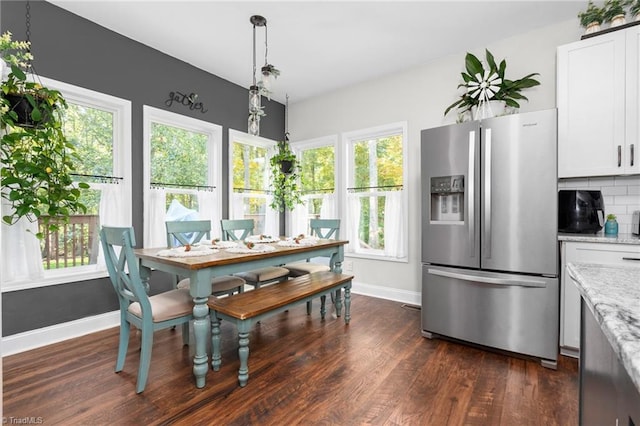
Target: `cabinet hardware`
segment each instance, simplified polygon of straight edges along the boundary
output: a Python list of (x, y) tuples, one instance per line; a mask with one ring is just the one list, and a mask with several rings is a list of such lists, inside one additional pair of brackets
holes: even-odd
[(630, 166), (633, 167), (634, 165), (634, 144), (631, 144), (630, 147)]
[(626, 257), (622, 257), (623, 260), (636, 261), (640, 261), (640, 258)]
[(618, 145), (618, 167), (621, 167), (621, 156), (622, 152), (621, 145)]

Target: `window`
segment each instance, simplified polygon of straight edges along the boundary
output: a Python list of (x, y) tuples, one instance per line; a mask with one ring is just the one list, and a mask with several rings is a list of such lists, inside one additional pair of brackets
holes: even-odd
[[(75, 180), (87, 182), (91, 188), (83, 192), (82, 201), (87, 207), (87, 213), (72, 216), (67, 224), (63, 224), (58, 232), (51, 232), (39, 223), (19, 223), (9, 227), (3, 224), (2, 261), (3, 277), (2, 290), (16, 290), (103, 277), (107, 275), (100, 247), (98, 232), (101, 225), (129, 226), (131, 222), (131, 109), (129, 101), (41, 77), (44, 85), (59, 90), (66, 99), (68, 107), (64, 112), (64, 132), (69, 142), (75, 145), (81, 160), (75, 164)], [(38, 241), (27, 230), (44, 233), (44, 240)]]
[(337, 142), (337, 137), (333, 136), (306, 141), (292, 143), (292, 147), (300, 158), (303, 195), (304, 205), (298, 207), (290, 213), (288, 223), (289, 227), (287, 231), (288, 235), (306, 234), (310, 233), (309, 224), (309, 219), (316, 218), (338, 218), (338, 207), (336, 203), (336, 171), (335, 154)]
[(144, 189), (145, 193), (144, 214), (145, 221), (144, 240), (145, 247), (159, 247), (166, 246), (166, 233), (165, 220), (211, 220), (213, 231), (220, 220), (222, 209), (220, 191), (222, 156), (222, 128), (218, 125), (144, 105), (144, 152), (145, 174)]
[(276, 141), (250, 135), (236, 131), (230, 129), (229, 136), (229, 156), (230, 186), (229, 219), (254, 219), (255, 226), (254, 230), (256, 234), (279, 235), (279, 213), (270, 207), (272, 198), (269, 188), (270, 171), (269, 160), (277, 145)]
[(344, 134), (347, 185), (346, 208), (346, 224), (347, 236), (350, 241), (348, 251), (353, 254), (376, 255), (399, 259), (406, 257), (406, 243), (407, 203), (405, 195), (405, 166), (406, 122)]

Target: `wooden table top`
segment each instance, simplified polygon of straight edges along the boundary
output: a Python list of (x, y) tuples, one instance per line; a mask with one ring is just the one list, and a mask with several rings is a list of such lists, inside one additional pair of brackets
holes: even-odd
[(339, 247), (348, 244), (348, 240), (333, 240), (319, 239), (317, 244), (309, 245), (302, 245), (295, 247), (281, 246), (276, 243), (265, 243), (273, 246), (276, 250), (267, 252), (245, 253), (232, 253), (225, 249), (220, 249), (217, 253), (200, 256), (186, 257), (176, 257), (158, 256), (158, 252), (168, 249), (167, 247), (155, 248), (143, 248), (134, 250), (135, 254), (141, 259), (145, 259), (170, 265), (178, 266), (188, 269), (201, 269), (211, 267), (245, 262), (251, 259), (263, 259), (272, 258), (294, 253), (312, 252), (332, 248)]

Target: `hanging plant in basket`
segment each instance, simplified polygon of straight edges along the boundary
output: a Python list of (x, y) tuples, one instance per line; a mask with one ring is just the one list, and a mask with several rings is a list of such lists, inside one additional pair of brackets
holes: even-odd
[(270, 158), (271, 174), (271, 181), (274, 198), (270, 206), (273, 210), (283, 211), (286, 209), (292, 210), (298, 204), (303, 204), (300, 177), (301, 168), (297, 157), (291, 150), (289, 144), (285, 141), (279, 141), (277, 153)]
[[(1, 195), (11, 205), (11, 214), (2, 216), (3, 222), (10, 225), (25, 217), (32, 221), (40, 220), (53, 231), (58, 229), (57, 223), (67, 223), (70, 216), (77, 212), (86, 212), (86, 207), (80, 202), (81, 190), (90, 187), (85, 183), (74, 183), (72, 176), (77, 158), (74, 145), (67, 140), (63, 131), (62, 111), (66, 108), (66, 101), (59, 91), (47, 88), (27, 78), (26, 70), (31, 59), (28, 43), (11, 41), (11, 33), (7, 32), (0, 37), (0, 55), (3, 71), (0, 86), (0, 129)], [(10, 67), (10, 72), (5, 76), (6, 67)]]

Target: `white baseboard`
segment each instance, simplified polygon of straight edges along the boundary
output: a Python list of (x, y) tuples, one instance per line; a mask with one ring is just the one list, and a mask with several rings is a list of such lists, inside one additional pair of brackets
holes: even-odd
[(417, 292), (373, 285), (360, 282), (354, 280), (352, 284), (352, 293), (389, 300), (420, 306), (421, 304), (421, 294)]
[(118, 326), (120, 321), (120, 315), (119, 310), (107, 313), (33, 330), (2, 338), (2, 357), (7, 356), (66, 340), (113, 327)]
[[(119, 326), (119, 310), (108, 313), (54, 325), (2, 338), (1, 356), (7, 356), (77, 337), (109, 328)], [(421, 302), (420, 293), (372, 285), (354, 281), (352, 287), (353, 293), (420, 306)]]

